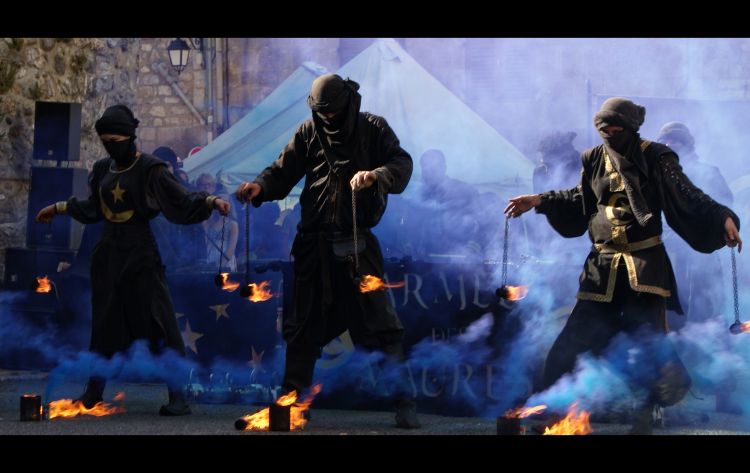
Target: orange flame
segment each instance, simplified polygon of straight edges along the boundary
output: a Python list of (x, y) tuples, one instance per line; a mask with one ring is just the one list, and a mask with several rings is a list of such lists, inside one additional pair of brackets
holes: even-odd
[(589, 434), (593, 431), (589, 422), (590, 413), (584, 410), (577, 414), (578, 403), (576, 402), (569, 407), (567, 416), (559, 422), (550, 427), (546, 427), (543, 435), (585, 435)]
[(538, 414), (547, 408), (545, 404), (532, 407), (522, 407), (507, 411), (504, 415), (504, 417), (509, 418), (524, 418), (533, 415)]
[(507, 299), (511, 301), (517, 301), (522, 299), (526, 297), (528, 293), (528, 286), (516, 286), (506, 285), (507, 293)]
[(741, 325), (740, 329), (740, 333), (745, 333), (750, 332), (750, 322), (745, 322)]
[(271, 281), (269, 279), (268, 281), (264, 281), (257, 285), (254, 283), (250, 283), (248, 286), (251, 292), (248, 300), (252, 302), (262, 302), (268, 300), (274, 296), (268, 287)]
[(240, 285), (240, 283), (231, 281), (228, 280), (229, 277), (229, 273), (220, 273), (222, 280), (222, 284), (221, 289), (225, 291), (231, 292), (237, 289)]
[(43, 277), (36, 277), (37, 283), (37, 288), (34, 290), (38, 293), (49, 293), (52, 289), (51, 282), (46, 275)]
[(125, 393), (123, 392), (118, 392), (113, 399), (114, 401), (118, 401), (119, 402), (124, 401), (125, 397)]
[[(281, 406), (291, 406), (290, 411), (290, 430), (298, 430), (304, 428), (307, 422), (303, 414), (309, 407), (313, 399), (321, 390), (321, 385), (317, 384), (311, 388), (310, 395), (297, 402), (297, 392), (293, 391), (277, 399), (275, 403)], [(265, 408), (251, 415), (246, 415), (241, 418), (247, 423), (243, 430), (268, 430), (270, 425), (269, 408)]]
[(379, 290), (383, 290), (387, 288), (399, 288), (405, 286), (405, 281), (400, 282), (396, 283), (386, 283), (381, 279), (375, 276), (371, 275), (364, 275), (360, 284), (359, 289), (361, 293), (365, 293), (374, 291)]
[[(80, 401), (67, 399), (60, 400), (51, 402), (49, 406), (49, 420), (57, 417), (70, 418), (80, 415), (88, 415), (100, 417), (125, 412), (125, 408), (121, 406), (113, 406), (104, 402), (99, 402), (89, 410)], [(124, 399), (124, 394), (121, 398), (116, 400)]]

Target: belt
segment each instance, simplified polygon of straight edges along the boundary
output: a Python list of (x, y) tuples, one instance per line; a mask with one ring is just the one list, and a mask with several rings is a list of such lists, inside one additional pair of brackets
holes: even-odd
[(594, 244), (594, 248), (600, 253), (630, 253), (654, 247), (662, 244), (661, 236), (659, 235), (641, 241), (629, 243), (609, 244)]

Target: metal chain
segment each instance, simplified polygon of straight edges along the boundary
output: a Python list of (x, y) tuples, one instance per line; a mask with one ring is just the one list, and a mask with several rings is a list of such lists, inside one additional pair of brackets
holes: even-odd
[(356, 190), (352, 189), (352, 203), (353, 233), (354, 249), (355, 271), (358, 271), (359, 267), (358, 247), (357, 224), (356, 198)]
[(249, 284), (250, 262), (250, 203), (248, 202), (245, 209), (246, 210), (245, 215), (245, 254), (245, 285)]
[(508, 264), (509, 234), (509, 218), (506, 217), (505, 221), (504, 238), (503, 248), (502, 265), (502, 284), (504, 287), (507, 283), (507, 268)]
[(219, 266), (218, 271), (220, 274), (222, 271), (222, 263), (224, 258), (224, 254), (223, 250), (224, 248), (225, 230), (226, 216), (223, 216), (222, 223), (221, 237), (220, 250)]
[(735, 319), (735, 323), (740, 323), (739, 310), (738, 292), (737, 275), (735, 255), (734, 247), (731, 247), (731, 255), (732, 275), (733, 289), (734, 305)]

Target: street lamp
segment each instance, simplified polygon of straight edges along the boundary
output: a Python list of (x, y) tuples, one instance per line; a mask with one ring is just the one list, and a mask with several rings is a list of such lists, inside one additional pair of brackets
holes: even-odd
[(173, 68), (180, 74), (182, 70), (184, 70), (188, 62), (190, 50), (191, 49), (187, 42), (178, 37), (170, 43), (167, 49), (169, 54), (170, 62)]

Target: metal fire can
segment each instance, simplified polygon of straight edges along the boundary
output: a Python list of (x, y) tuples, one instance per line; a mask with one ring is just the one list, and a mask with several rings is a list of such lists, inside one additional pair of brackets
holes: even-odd
[(291, 429), (290, 423), (291, 409), (291, 405), (281, 406), (275, 403), (272, 403), (269, 409), (269, 431), (289, 432)]
[(525, 435), (525, 428), (521, 424), (521, 418), (517, 417), (513, 417), (499, 416), (497, 419), (497, 435)]
[(20, 399), (20, 421), (38, 421), (42, 420), (42, 407), (41, 396), (33, 394), (23, 394)]

